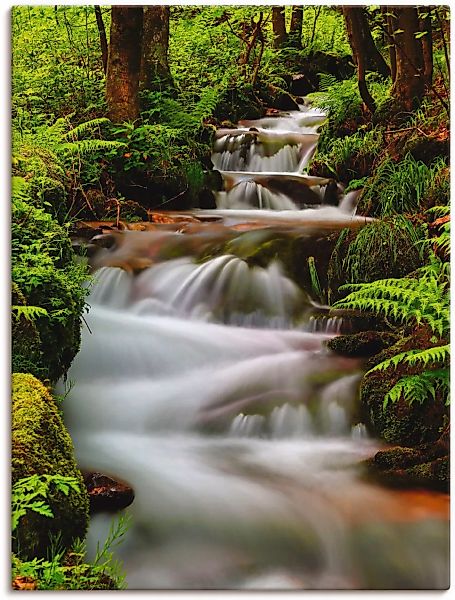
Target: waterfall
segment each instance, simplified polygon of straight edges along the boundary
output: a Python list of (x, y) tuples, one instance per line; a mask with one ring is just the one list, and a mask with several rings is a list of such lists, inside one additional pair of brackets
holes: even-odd
[[(241, 123), (237, 129), (219, 132), (214, 147), (214, 165), (222, 171), (225, 188), (219, 195), (217, 211), (196, 210), (191, 214), (201, 222), (182, 231), (163, 228), (145, 232), (117, 232), (95, 257), (80, 350), (67, 376), (72, 386), (63, 403), (64, 417), (74, 441), (77, 459), (82, 470), (98, 471), (131, 484), (136, 498), (128, 509), (133, 521), (123, 543), (114, 552), (123, 561), (129, 589), (417, 589), (444, 588), (447, 584), (447, 497), (434, 492), (429, 503), (424, 493), (415, 492), (411, 502), (406, 492), (387, 489), (362, 479), (361, 463), (381, 448), (360, 420), (357, 399), (362, 366), (357, 360), (338, 357), (327, 350), (326, 341), (339, 333), (344, 322), (340, 317), (317, 316), (323, 309), (290, 277), (277, 255), (263, 266), (228, 251), (244, 243), (239, 227), (252, 228), (257, 241), (267, 241), (270, 232), (307, 234), (309, 242), (345, 227), (361, 227), (369, 220), (354, 214), (358, 193), (347, 193), (327, 180), (302, 173), (316, 147), (318, 126), (326, 119), (323, 113), (304, 105), (303, 110)], [(92, 520), (87, 543), (92, 555), (98, 541), (106, 537), (111, 517), (100, 513)], [(330, 185), (334, 195), (327, 201)]]

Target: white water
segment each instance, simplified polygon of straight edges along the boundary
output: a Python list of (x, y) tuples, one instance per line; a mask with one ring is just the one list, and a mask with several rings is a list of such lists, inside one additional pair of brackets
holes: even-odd
[[(401, 494), (361, 480), (360, 462), (374, 454), (381, 445), (369, 437), (358, 416), (357, 389), (361, 372), (358, 362), (330, 355), (323, 343), (340, 328), (340, 320), (310, 320), (314, 303), (285, 275), (278, 261), (266, 268), (250, 267), (241, 259), (226, 254), (199, 264), (190, 255), (170, 260), (156, 259), (156, 246), (161, 238), (184, 244), (188, 236), (166, 233), (162, 238), (129, 236), (123, 248), (129, 257), (148, 256), (154, 264), (136, 275), (112, 267), (99, 269), (91, 289), (80, 350), (67, 377), (75, 383), (64, 403), (65, 418), (74, 441), (79, 464), (83, 469), (100, 471), (128, 482), (135, 490), (135, 499), (129, 510), (133, 524), (115, 554), (124, 562), (129, 589), (407, 589), (444, 588), (447, 584), (447, 522), (413, 504)], [(223, 210), (203, 213), (222, 216), (226, 226), (255, 219), (267, 226), (286, 223), (305, 229), (335, 230), (347, 224), (361, 226), (366, 220), (353, 216), (355, 199), (350, 198), (347, 212), (338, 207), (302, 210)], [(89, 548), (105, 537), (112, 518), (100, 514), (93, 519), (89, 535)], [(265, 130), (281, 120), (264, 119), (261, 125)], [(299, 127), (309, 122), (303, 112)], [(305, 326), (295, 328), (294, 317)]]

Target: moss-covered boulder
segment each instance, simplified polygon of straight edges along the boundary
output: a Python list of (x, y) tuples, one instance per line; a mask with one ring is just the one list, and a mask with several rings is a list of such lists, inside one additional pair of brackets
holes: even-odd
[(23, 557), (45, 556), (50, 543), (50, 537), (60, 535), (60, 544), (67, 549), (76, 538), (84, 538), (87, 529), (89, 502), (82, 476), (76, 465), (74, 457), (72, 441), (64, 425), (55, 401), (41, 382), (30, 374), (15, 373), (12, 378), (12, 485), (21, 479), (36, 474), (56, 474), (76, 478), (80, 485), (80, 492), (71, 490), (67, 496), (58, 491), (50, 492), (48, 502), (55, 517), (51, 518), (30, 511), (22, 518), (16, 531), (14, 550)]
[(385, 483), (393, 486), (406, 487), (412, 486), (424, 487), (448, 492), (450, 471), (449, 466), (449, 431), (447, 427), (440, 437), (434, 442), (423, 444), (413, 448), (397, 446), (380, 451), (372, 458), (366, 461), (367, 473), (374, 478), (378, 479)]
[[(15, 285), (14, 290), (18, 304), (25, 304), (42, 308), (47, 311), (47, 315), (34, 319), (33, 324), (40, 339), (40, 347), (36, 349), (34, 341), (32, 355), (37, 358), (34, 368), (26, 368), (30, 361), (30, 351), (24, 348), (21, 338), (24, 328), (24, 322), (17, 327), (13, 327), (13, 347), (19, 350), (17, 368), (24, 371), (30, 371), (41, 378), (55, 381), (66, 372), (79, 348), (81, 319), (85, 304), (85, 291), (82, 285), (87, 276), (86, 266), (75, 262), (75, 257), (66, 228), (59, 225), (49, 214), (26, 201), (27, 188), (23, 187), (13, 196), (12, 211), (12, 278)], [(31, 344), (29, 335), (27, 344), (27, 348)]]
[[(390, 367), (385, 370), (380, 370), (369, 372), (363, 378), (360, 388), (360, 400), (365, 422), (373, 433), (389, 443), (412, 447), (423, 443), (432, 442), (438, 439), (442, 427), (447, 416), (448, 410), (441, 392), (437, 391), (434, 398), (429, 395), (422, 403), (416, 402), (411, 404), (402, 397), (396, 402), (391, 402), (384, 408), (384, 397), (398, 381), (402, 377), (419, 373), (419, 366), (412, 366), (407, 363), (401, 362), (396, 368)], [(370, 358), (365, 367), (370, 369), (387, 359), (417, 347), (421, 344), (425, 348), (425, 336), (419, 336), (418, 332), (414, 335), (405, 337), (393, 345)]]

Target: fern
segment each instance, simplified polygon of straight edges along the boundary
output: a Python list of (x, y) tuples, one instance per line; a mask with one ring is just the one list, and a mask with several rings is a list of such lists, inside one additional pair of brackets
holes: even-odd
[(103, 117), (84, 122), (64, 133), (62, 137), (66, 140), (72, 141), (79, 140), (80, 138), (88, 133), (93, 134), (94, 130), (100, 130), (101, 125), (106, 125), (111, 123), (108, 118)]
[(338, 80), (337, 79), (334, 75), (326, 73), (320, 73), (318, 74), (319, 78), (319, 88), (321, 92), (328, 92), (330, 89), (338, 84)]
[(416, 366), (417, 365), (426, 367), (431, 364), (444, 363), (448, 364), (450, 356), (450, 345), (446, 344), (447, 345), (433, 347), (423, 350), (412, 350), (400, 353), (382, 362), (371, 369), (367, 372), (382, 371), (392, 366), (396, 368), (401, 363), (407, 363), (412, 366)]
[(426, 323), (432, 331), (442, 337), (448, 334), (449, 326), (449, 300), (447, 290), (447, 281), (431, 267), (427, 266), (417, 270), (414, 277), (395, 279), (384, 279), (365, 284), (347, 284), (339, 288), (343, 290), (352, 290), (348, 296), (333, 305), (337, 308), (343, 308), (363, 310), (382, 315), (399, 323), (409, 324), (413, 322), (419, 324)]
[(26, 305), (13, 305), (12, 310), (14, 317), (18, 322), (22, 316), (23, 317), (30, 322), (41, 316), (48, 316), (48, 311), (42, 307)]
[(449, 405), (449, 384), (448, 369), (436, 369), (438, 370), (425, 371), (417, 375), (411, 375), (401, 378), (389, 391), (384, 397), (383, 408), (386, 409), (389, 402), (396, 403), (402, 397), (410, 404), (416, 402), (421, 403), (426, 398), (431, 396), (434, 401), (438, 390), (442, 391), (447, 396), (446, 405)]
[(116, 141), (106, 140), (92, 139), (90, 140), (84, 140), (73, 142), (68, 142), (61, 145), (60, 148), (68, 156), (85, 156), (98, 153), (98, 152), (109, 151), (126, 146), (124, 143)]
[(396, 323), (426, 325), (434, 335), (431, 341), (436, 344), (440, 339), (440, 344), (429, 348), (411, 349), (397, 354), (383, 361), (371, 369), (366, 373), (395, 369), (402, 365), (422, 371), (400, 378), (384, 397), (384, 410), (390, 402), (396, 402), (402, 397), (409, 402), (422, 402), (429, 397), (435, 398), (437, 390), (448, 393), (448, 369), (450, 354), (450, 344), (441, 342), (448, 337), (450, 313), (448, 287), (449, 264), (433, 258), (428, 265), (417, 270), (412, 277), (397, 279), (384, 279), (365, 284), (348, 284), (339, 288), (352, 291), (347, 297), (333, 304), (337, 308), (350, 308), (364, 310), (393, 319)]

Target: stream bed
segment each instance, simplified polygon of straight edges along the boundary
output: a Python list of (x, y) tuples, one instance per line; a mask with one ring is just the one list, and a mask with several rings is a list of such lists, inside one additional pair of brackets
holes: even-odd
[[(331, 354), (324, 343), (344, 328), (341, 320), (320, 317), (328, 308), (320, 305), (311, 289), (305, 289), (290, 278), (278, 256), (263, 264), (249, 260), (251, 247), (273, 234), (307, 236), (309, 251), (317, 239), (346, 227), (362, 227), (369, 220), (355, 214), (357, 191), (345, 194), (342, 185), (303, 173), (317, 147), (318, 128), (326, 117), (322, 112), (303, 105), (302, 110), (242, 123), (235, 129), (217, 132), (212, 163), (222, 174), (225, 188), (217, 194), (217, 210), (195, 210), (177, 222), (143, 231), (114, 232), (93, 259), (94, 270), (80, 350), (67, 376), (74, 384), (64, 402), (64, 413), (81, 469), (101, 472), (129, 483), (135, 491), (130, 528), (114, 554), (123, 562), (128, 589), (445, 589), (448, 585), (448, 495), (436, 492), (388, 489), (365, 480), (361, 463), (384, 446), (370, 437), (359, 417), (357, 391), (362, 374), (360, 362)], [(90, 549), (106, 537), (113, 515), (98, 514), (92, 520), (88, 541)]]

